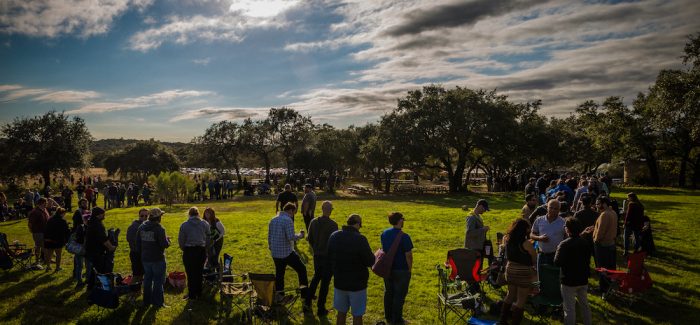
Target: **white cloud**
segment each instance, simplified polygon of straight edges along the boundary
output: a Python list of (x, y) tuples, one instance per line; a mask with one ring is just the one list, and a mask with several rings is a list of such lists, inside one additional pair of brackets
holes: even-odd
[(201, 65), (205, 66), (209, 64), (211, 60), (211, 58), (207, 57), (205, 58), (201, 58), (192, 60), (193, 63), (197, 65)]
[(208, 91), (182, 90), (169, 90), (161, 92), (133, 98), (127, 98), (122, 101), (102, 102), (90, 103), (73, 110), (66, 112), (72, 114), (93, 113), (101, 113), (156, 106), (161, 106), (169, 104), (176, 100), (215, 95), (215, 93)]
[(239, 0), (232, 3), (228, 9), (232, 12), (241, 12), (247, 16), (259, 18), (267, 18), (276, 16), (300, 3), (300, 0)]
[(132, 8), (142, 11), (151, 4), (154, 0), (113, 0), (109, 1), (93, 0), (4, 0), (0, 6), (0, 33), (9, 34), (20, 34), (32, 36), (53, 38), (58, 36), (75, 34), (86, 38), (92, 36), (107, 33), (116, 18)]
[(207, 118), (213, 121), (231, 120), (242, 119), (257, 116), (261, 108), (247, 108), (225, 107), (206, 107), (194, 110), (191, 110), (181, 113), (170, 119), (170, 122), (176, 122), (194, 119)]
[(33, 100), (45, 102), (63, 103), (78, 102), (82, 102), (86, 100), (91, 99), (97, 98), (101, 96), (99, 93), (92, 91), (75, 91), (70, 90), (66, 91), (58, 91), (44, 94), (33, 99)]
[[(247, 31), (254, 28), (279, 28), (285, 25), (285, 21), (272, 16), (252, 16), (244, 14), (239, 10), (212, 16), (196, 15), (188, 17), (174, 16), (168, 17), (166, 23), (138, 32), (129, 39), (129, 49), (145, 52), (158, 48), (164, 43), (169, 42), (177, 44), (187, 44), (198, 41), (208, 42), (219, 41), (237, 43), (245, 39)], [(284, 11), (292, 7), (284, 7)]]

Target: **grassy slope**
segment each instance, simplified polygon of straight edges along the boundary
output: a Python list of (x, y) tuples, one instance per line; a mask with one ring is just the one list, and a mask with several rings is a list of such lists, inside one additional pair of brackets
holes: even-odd
[[(694, 247), (700, 240), (700, 218), (696, 215), (700, 208), (700, 192), (669, 189), (635, 189), (646, 206), (647, 213), (652, 219), (659, 256), (647, 263), (656, 285), (647, 296), (633, 308), (611, 306), (590, 294), (595, 323), (663, 323), (684, 324), (700, 320), (700, 254)], [(367, 236), (373, 249), (379, 248), (379, 234), (388, 224), (385, 217), (387, 212), (395, 210), (403, 212), (407, 219), (405, 230), (412, 237), (414, 244), (414, 272), (405, 309), (406, 318), (414, 324), (436, 323), (435, 293), (436, 289), (435, 265), (443, 261), (447, 250), (463, 244), (465, 213), (459, 207), (464, 204), (473, 204), (477, 196), (450, 196), (334, 198), (335, 206), (333, 217), (340, 223), (351, 213), (358, 213), (364, 217), (362, 232)], [(0, 273), (0, 323), (186, 323), (216, 323), (216, 298), (200, 300), (187, 307), (180, 298), (181, 293), (166, 291), (166, 302), (171, 308), (159, 311), (135, 309), (124, 303), (117, 311), (101, 311), (86, 305), (84, 292), (75, 292), (70, 278), (73, 256), (64, 251), (63, 272), (51, 275), (42, 271)], [(273, 198), (256, 199), (238, 198), (235, 202), (212, 203), (227, 230), (223, 251), (233, 255), (235, 272), (273, 272), (274, 268), (266, 244), (267, 223), (274, 212)], [(520, 199), (513, 195), (482, 195), (489, 198), (492, 211), (484, 215), (485, 223), (493, 229), (491, 236), (495, 238), (495, 231), (502, 231), (518, 213), (521, 206)], [(383, 284), (380, 278), (372, 275), (369, 286), (369, 299), (366, 323), (373, 323), (382, 317), (382, 298)], [(124, 232), (138, 211), (137, 207), (107, 211), (106, 227), (120, 227)], [(184, 220), (187, 206), (172, 207), (162, 221), (169, 236), (176, 238), (178, 226)], [(0, 232), (8, 233), (9, 240), (31, 241), (25, 222), (0, 223)], [(129, 274), (128, 246), (123, 243), (116, 254), (115, 271)], [(167, 250), (168, 270), (183, 270), (180, 250), (174, 247)], [(296, 283), (296, 274), (290, 270), (286, 273), (288, 286)], [(308, 256), (308, 244), (300, 243), (300, 251)], [(503, 292), (489, 290), (489, 298), (494, 299)], [(299, 216), (295, 227), (300, 230), (304, 223)], [(310, 277), (314, 267), (307, 265)], [(621, 199), (622, 191), (613, 196)], [(306, 323), (316, 322), (307, 318)], [(334, 322), (333, 313), (329, 319)]]

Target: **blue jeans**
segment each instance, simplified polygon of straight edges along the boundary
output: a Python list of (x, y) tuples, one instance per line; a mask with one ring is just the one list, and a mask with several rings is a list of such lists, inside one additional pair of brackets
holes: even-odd
[(144, 261), (143, 264), (144, 269), (143, 292), (143, 301), (144, 305), (151, 304), (155, 306), (162, 306), (164, 303), (164, 297), (163, 286), (165, 281), (166, 265), (166, 261), (152, 262), (148, 262)]
[(633, 229), (625, 225), (624, 230), (624, 252), (627, 253), (629, 248), (629, 238), (632, 234), (634, 237), (634, 251), (635, 251), (639, 248), (640, 244), (640, 235), (641, 231)]
[(539, 272), (541, 265), (554, 265), (554, 261), (555, 253), (538, 253), (537, 258), (537, 262), (538, 278), (539, 276)]
[(385, 288), (384, 297), (384, 309), (385, 319), (391, 324), (404, 324), (403, 313), (403, 308), (408, 291), (411, 277), (411, 272), (407, 270), (392, 270), (390, 276), (384, 279)]
[(83, 264), (85, 264), (86, 273), (90, 272), (91, 265), (88, 265), (89, 263), (86, 258), (82, 255), (75, 254), (73, 259), (74, 265), (73, 276), (74, 280), (78, 282), (78, 283), (82, 283), (82, 276)]

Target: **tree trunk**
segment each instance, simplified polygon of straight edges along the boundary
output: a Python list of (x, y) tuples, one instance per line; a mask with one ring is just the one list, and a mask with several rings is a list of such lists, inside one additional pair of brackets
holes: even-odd
[(263, 154), (262, 157), (265, 165), (266, 175), (266, 179), (269, 179), (270, 177), (270, 159), (268, 154)]
[(385, 170), (385, 184), (384, 193), (389, 194), (391, 190), (391, 180), (394, 172), (390, 173)]
[(678, 182), (678, 186), (682, 188), (687, 186), (686, 185), (686, 181), (687, 165), (687, 157), (683, 157), (681, 160)]
[(236, 194), (241, 190), (242, 186), (242, 178), (240, 172), (238, 164), (234, 165), (235, 173), (236, 171), (237, 183), (236, 192), (233, 194)]
[(695, 190), (698, 186), (699, 181), (700, 183), (700, 155), (698, 155), (694, 164), (693, 174), (692, 179), (692, 186)]
[(45, 192), (47, 186), (48, 187), (50, 184), (50, 171), (48, 170), (44, 170), (42, 171), (42, 175), (44, 182), (43, 186), (44, 184), (43, 190), (45, 190), (41, 192)]
[(657, 162), (655, 157), (652, 155), (647, 155), (646, 160), (647, 167), (649, 171), (650, 183), (651, 186), (660, 186), (660, 180)]

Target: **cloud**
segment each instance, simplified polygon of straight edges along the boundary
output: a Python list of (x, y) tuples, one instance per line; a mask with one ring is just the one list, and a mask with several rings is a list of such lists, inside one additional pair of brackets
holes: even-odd
[(102, 102), (90, 103), (73, 110), (68, 111), (67, 113), (72, 114), (97, 113), (101, 113), (156, 106), (161, 106), (169, 104), (176, 100), (199, 97), (215, 95), (215, 93), (208, 91), (182, 90), (176, 89), (178, 90), (170, 90), (143, 96), (133, 98), (129, 98), (116, 102)]
[(211, 15), (198, 14), (186, 17), (180, 16), (171, 16), (166, 18), (166, 22), (139, 32), (130, 37), (128, 44), (129, 49), (137, 51), (146, 52), (160, 47), (163, 43), (188, 44), (198, 41), (209, 42), (219, 41), (224, 42), (238, 43), (244, 40), (248, 31), (254, 29), (282, 28), (287, 23), (280, 14), (294, 7), (300, 2), (298, 1), (270, 0), (255, 1), (249, 1), (233, 2), (227, 12)]
[(207, 57), (208, 58), (204, 58), (196, 59), (192, 60), (193, 63), (197, 65), (201, 65), (205, 66), (209, 64), (211, 60), (211, 58)]
[(437, 5), (408, 12), (403, 17), (402, 21), (398, 24), (387, 29), (384, 33), (386, 35), (396, 37), (408, 34), (418, 34), (424, 31), (445, 28), (450, 28), (474, 24), (485, 17), (500, 15), (518, 9), (523, 9), (547, 1), (545, 0), (476, 0), (474, 1), (462, 1)]
[(64, 103), (78, 102), (82, 102), (86, 100), (91, 99), (97, 98), (101, 96), (99, 93), (92, 91), (72, 91), (58, 91), (44, 94), (33, 99), (33, 100), (45, 102)]
[(244, 119), (257, 116), (259, 108), (238, 108), (216, 107), (206, 107), (181, 113), (170, 119), (170, 122), (177, 122), (186, 120), (207, 118), (213, 121)]
[(151, 4), (154, 0), (114, 0), (110, 1), (88, 0), (81, 1), (67, 0), (3, 0), (0, 10), (0, 33), (7, 34), (19, 34), (31, 36), (53, 38), (58, 36), (75, 34), (84, 38), (108, 32), (114, 20), (132, 8), (142, 11)]
[(23, 87), (19, 85), (0, 85), (0, 92), (4, 92), (12, 90), (20, 89)]

